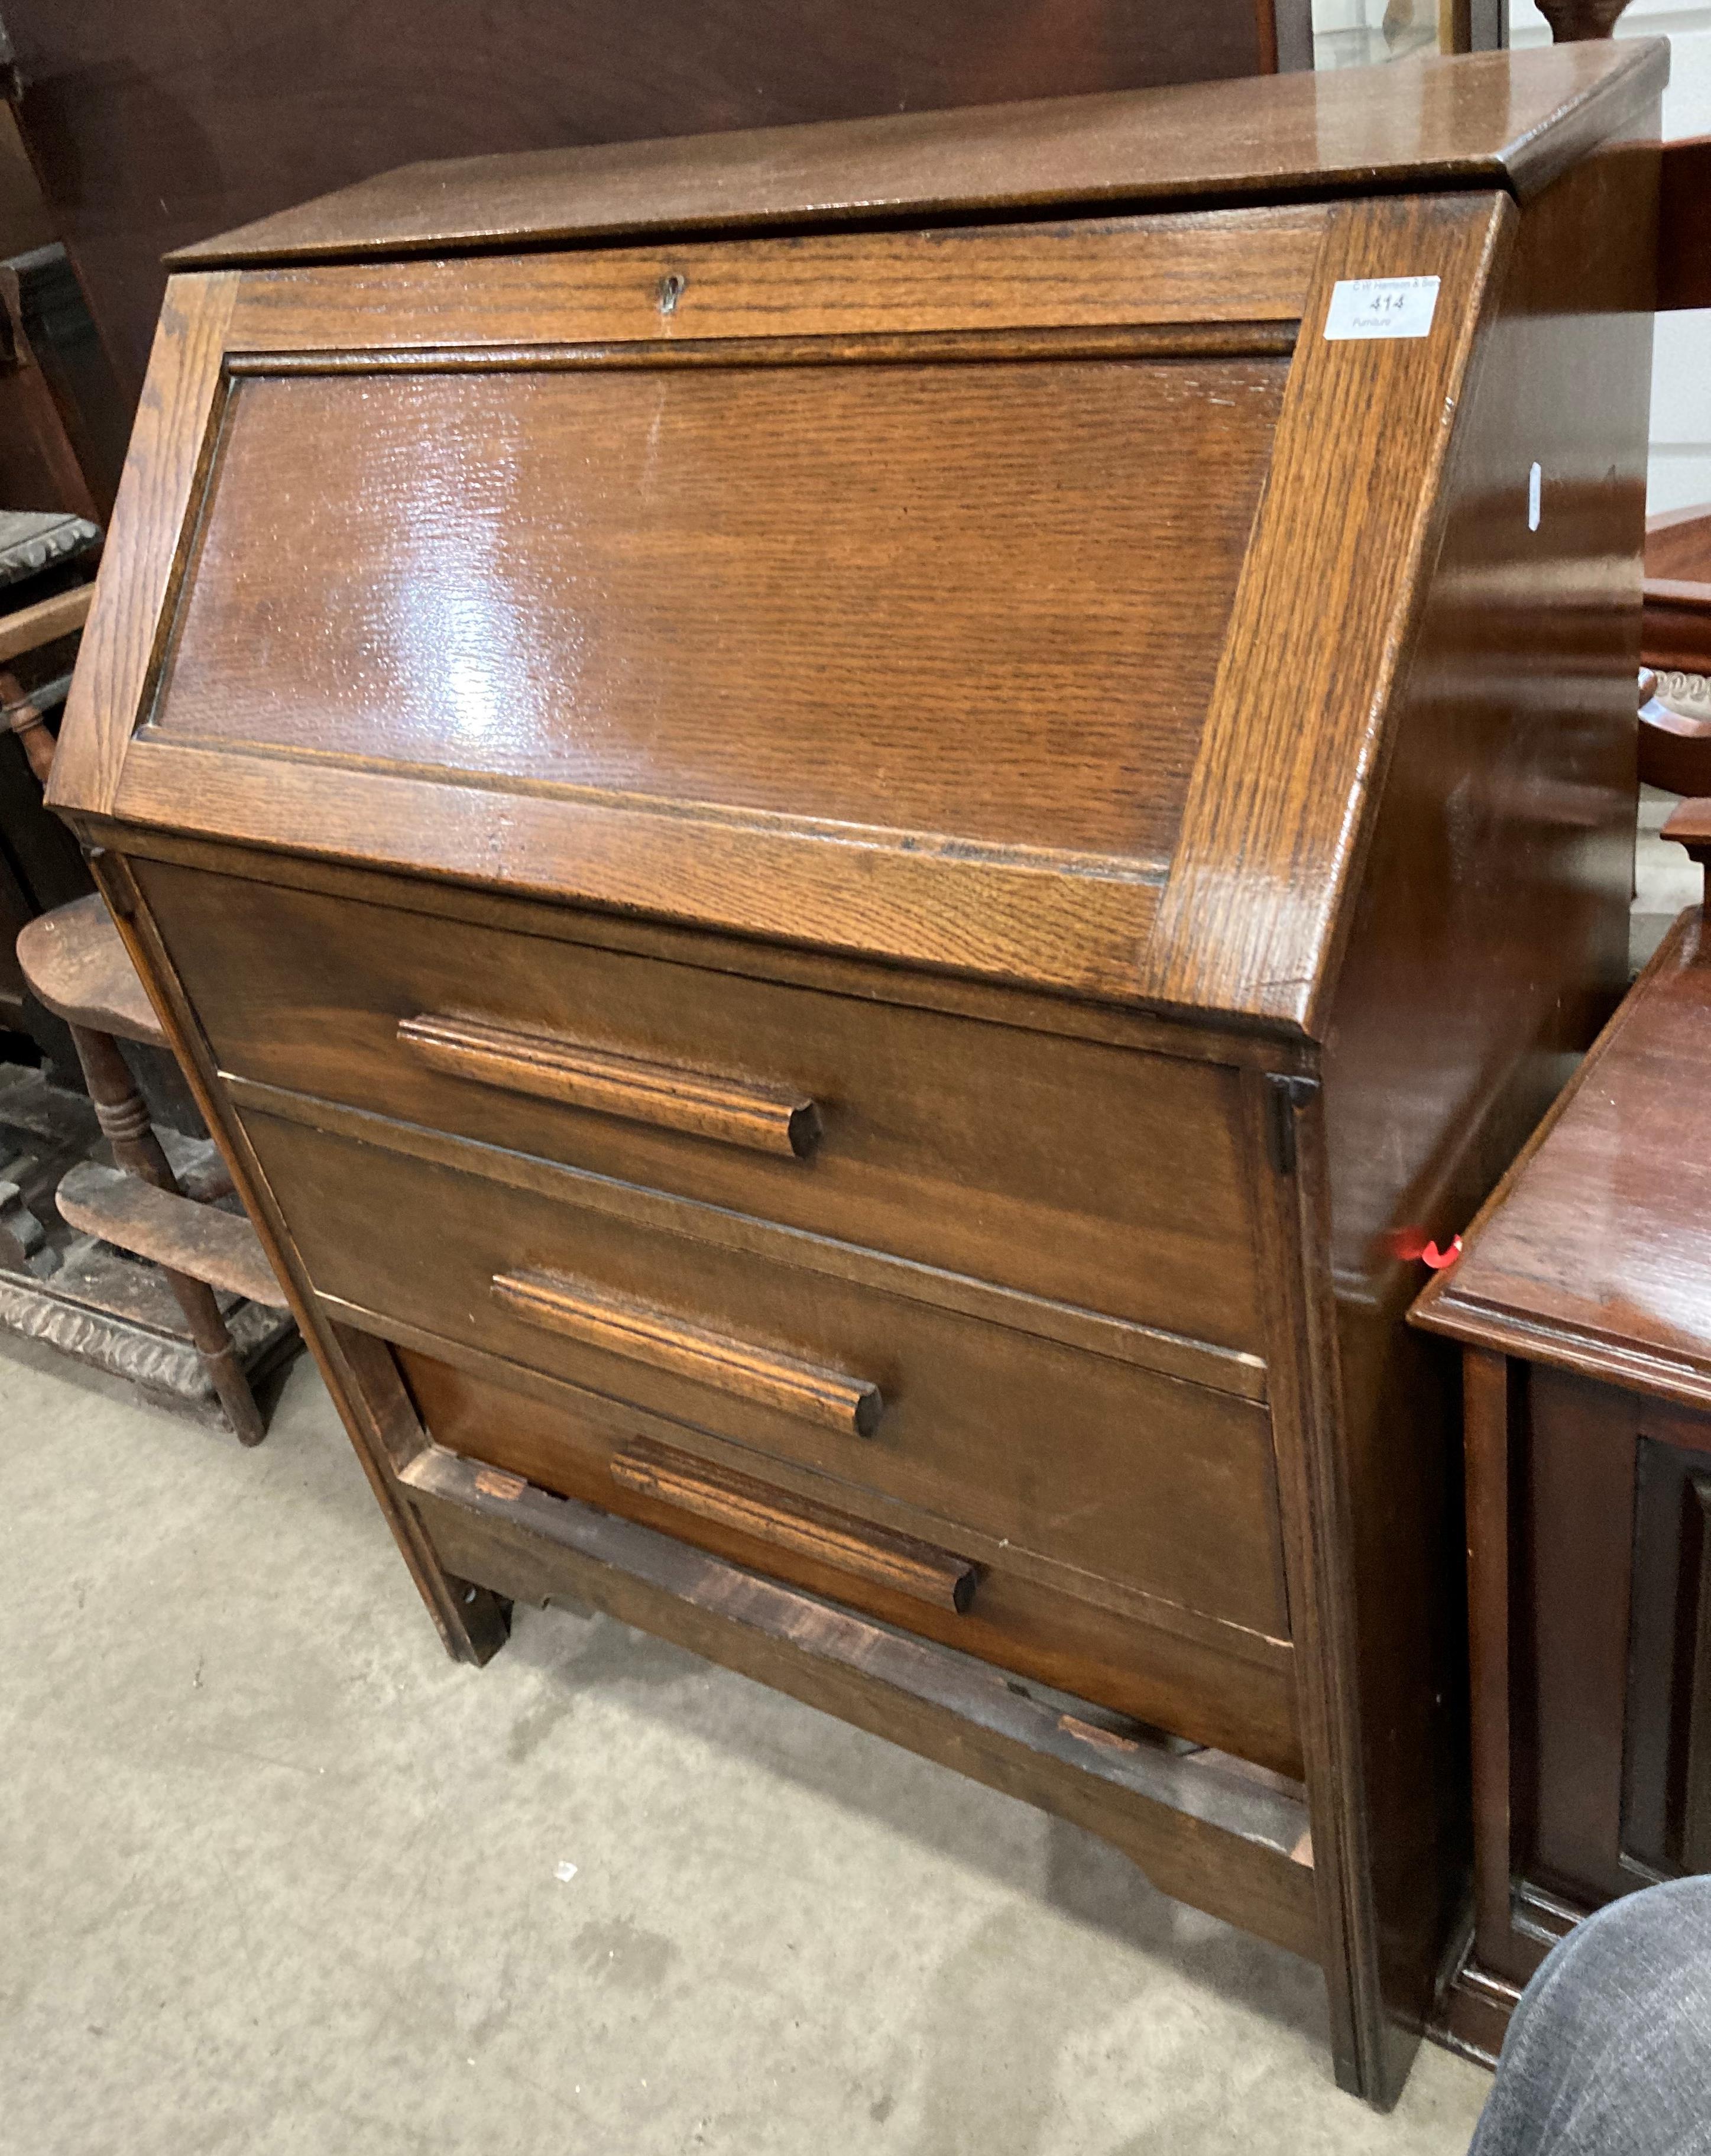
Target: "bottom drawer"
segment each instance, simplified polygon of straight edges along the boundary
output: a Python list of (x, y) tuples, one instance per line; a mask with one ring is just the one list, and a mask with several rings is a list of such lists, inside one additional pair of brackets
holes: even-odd
[[(836, 1517), (781, 1488), (776, 1493), (779, 1514), (830, 1531), (817, 1554), (810, 1532), (786, 1542), (740, 1525), (745, 1490), (733, 1482), (713, 1464), (680, 1452), (681, 1478), (627, 1473), (627, 1461), (657, 1465), (661, 1457), (617, 1404), (530, 1374), (515, 1389), (414, 1350), (400, 1349), (399, 1360), (428, 1431), (438, 1445), (553, 1491), (634, 1519), (684, 1541), (1055, 1687), (1299, 1779), (1304, 1773), (1288, 1650), (1263, 1662), (1182, 1637), (1023, 1577), (999, 1563), (980, 1566), (977, 1593), (959, 1610), (948, 1578), (926, 1568), (918, 1583), (886, 1586), (872, 1568), (854, 1571), (836, 1546)], [(850, 1518), (853, 1540), (886, 1549), (867, 1524)], [(725, 1517), (710, 1517), (694, 1486), (699, 1481)]]

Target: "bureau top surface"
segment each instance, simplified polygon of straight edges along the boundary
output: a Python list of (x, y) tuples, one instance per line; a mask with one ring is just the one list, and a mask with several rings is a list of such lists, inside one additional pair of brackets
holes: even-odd
[(1698, 911), (1683, 915), (1592, 1050), (1560, 1104), (1468, 1232), (1461, 1260), (1430, 1285), (1414, 1308), (1416, 1322), (1461, 1340), (1702, 1407), (1711, 1395), (1711, 1106), (1703, 1080), (1711, 1051), (1711, 938)]
[(395, 170), (180, 251), (170, 259), (181, 269), (505, 247), (515, 244), (1037, 208), (1500, 186), (1524, 199), (1541, 189), (1594, 141), (1620, 133), (1660, 91), (1669, 64), (1663, 40), (1632, 40), (1121, 93), (418, 164)]

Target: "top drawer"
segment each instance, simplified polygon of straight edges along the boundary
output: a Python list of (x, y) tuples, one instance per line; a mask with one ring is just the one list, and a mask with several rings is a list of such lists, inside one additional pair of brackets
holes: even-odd
[(1237, 1073), (1230, 1069), (320, 894), (136, 859), (136, 873), (223, 1070), (748, 1213), (1240, 1351), (1262, 1345), (1253, 1243), (1243, 1184)]

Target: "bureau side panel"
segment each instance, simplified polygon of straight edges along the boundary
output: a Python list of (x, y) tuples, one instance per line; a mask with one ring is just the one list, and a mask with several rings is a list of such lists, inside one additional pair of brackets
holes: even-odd
[(1462, 1228), (1564, 1080), (1625, 983), (1634, 814), (1634, 732), (1648, 389), (1655, 167), (1620, 151), (1587, 160), (1529, 207), (1456, 432), (1442, 546), (1392, 733), (1393, 750), (1325, 1044), (1324, 1063), (1348, 1466), (1355, 1527), (1365, 1773), (1387, 1997), (1403, 2021), (1424, 2018), (1438, 1959), (1465, 1890), (1468, 1851), (1465, 1612), (1455, 1372), (1447, 1353), (1407, 1332), (1403, 1315), (1426, 1276), (1417, 1253)]

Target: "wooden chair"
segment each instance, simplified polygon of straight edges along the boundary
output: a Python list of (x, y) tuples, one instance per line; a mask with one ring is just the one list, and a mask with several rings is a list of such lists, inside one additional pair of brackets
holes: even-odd
[[(259, 1444), (266, 1427), (214, 1291), (221, 1289), (269, 1307), (284, 1308), (284, 1298), (248, 1218), (184, 1193), (119, 1043), (126, 1040), (170, 1052), (169, 1044), (103, 900), (90, 894), (30, 921), (18, 936), (17, 955), (26, 981), (40, 1004), (68, 1026), (114, 1167), (87, 1160), (67, 1171), (56, 1193), (59, 1209), (70, 1225), (159, 1266), (180, 1309), (226, 1419), (243, 1445)], [(54, 739), (37, 706), (0, 670), (0, 690), (8, 725), (20, 737), (35, 776), (45, 785), (53, 762)], [(43, 603), (41, 627), (55, 638), (82, 625), (92, 587), (84, 586)], [(21, 654), (18, 626), (8, 623), (8, 656)]]

